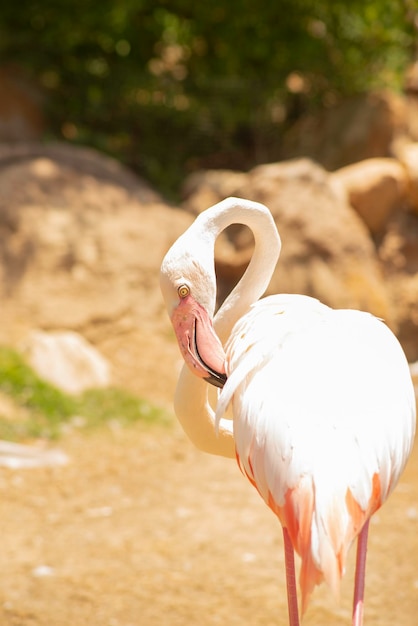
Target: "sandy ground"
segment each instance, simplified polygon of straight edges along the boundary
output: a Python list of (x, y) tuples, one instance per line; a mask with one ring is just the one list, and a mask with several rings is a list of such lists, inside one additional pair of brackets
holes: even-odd
[[(281, 530), (276, 519), (239, 472), (234, 461), (205, 455), (194, 449), (175, 423), (167, 427), (137, 426), (119, 430), (106, 427), (93, 433), (70, 432), (58, 444), (69, 456), (70, 462), (64, 467), (23, 470), (0, 469), (0, 523), (2, 546), (0, 553), (0, 625), (5, 626), (183, 626), (287, 625)], [(417, 448), (397, 490), (373, 520), (370, 536), (367, 584), (366, 626), (416, 626), (418, 609), (418, 452)], [(323, 585), (315, 592), (304, 622), (304, 626), (350, 624), (353, 557), (351, 559), (338, 604)]]

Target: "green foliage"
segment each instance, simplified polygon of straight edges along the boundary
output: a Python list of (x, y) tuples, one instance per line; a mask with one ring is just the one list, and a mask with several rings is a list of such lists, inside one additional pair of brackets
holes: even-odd
[(39, 437), (54, 438), (59, 436), (67, 423), (89, 428), (111, 423), (122, 426), (141, 421), (147, 423), (168, 423), (168, 418), (164, 412), (145, 401), (123, 390), (114, 388), (89, 390), (78, 396), (69, 395), (39, 378), (17, 353), (7, 347), (0, 347), (0, 390), (12, 399), (17, 406), (24, 410), (23, 418), (19, 416), (15, 419), (5, 418), (0, 415), (0, 439), (16, 439), (30, 437)]
[(18, 5), (4, 1), (0, 10), (0, 51), (2, 60), (24, 65), (38, 79), (46, 92), (51, 135), (93, 145), (122, 159), (166, 191), (174, 191), (186, 172), (201, 165), (242, 167), (280, 156), (281, 131), (302, 112), (317, 106), (326, 106), (343, 96), (378, 87), (399, 88), (406, 65), (416, 51), (418, 9), (412, 0), (281, 0), (192, 2), (187, 0), (104, 0), (99, 3), (88, 0), (22, 0)]

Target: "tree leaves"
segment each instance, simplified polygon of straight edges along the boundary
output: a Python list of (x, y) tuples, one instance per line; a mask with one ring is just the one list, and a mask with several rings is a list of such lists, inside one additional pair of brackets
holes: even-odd
[[(415, 52), (417, 13), (412, 3), (381, 0), (283, 0), (273, 3), (267, 0), (236, 0), (201, 3), (188, 0), (105, 0), (99, 4), (90, 0), (22, 0), (19, 5), (4, 2), (0, 12), (0, 49), (3, 62), (19, 63), (38, 79), (47, 95), (49, 126), (53, 136), (90, 144), (113, 154), (138, 170), (166, 192), (175, 191), (186, 171), (207, 163), (223, 167), (248, 167), (261, 160), (280, 157), (280, 129), (294, 121), (295, 116), (345, 96), (373, 88), (401, 86), (405, 67)], [(303, 89), (296, 94), (289, 88), (291, 75), (299, 76)]]

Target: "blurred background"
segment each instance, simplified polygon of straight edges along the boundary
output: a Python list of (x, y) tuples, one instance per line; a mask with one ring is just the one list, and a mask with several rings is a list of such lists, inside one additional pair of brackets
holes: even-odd
[[(293, 156), (298, 150), (291, 132), (300, 121), (358, 95), (383, 89), (401, 93), (407, 86), (407, 74), (418, 55), (418, 10), (415, 0), (350, 0), (282, 0), (272, 3), (267, 0), (199, 3), (188, 0), (125, 0), (96, 2), (92, 0), (23, 0), (18, 5), (3, 3), (0, 13), (0, 140), (57, 139), (97, 148), (123, 161), (169, 196), (176, 198), (184, 175), (202, 167), (247, 169), (255, 164)], [(346, 164), (327, 162), (328, 167)]]

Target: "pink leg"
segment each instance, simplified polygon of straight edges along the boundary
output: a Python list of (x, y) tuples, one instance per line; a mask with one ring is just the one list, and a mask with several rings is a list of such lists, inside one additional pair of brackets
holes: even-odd
[(355, 579), (353, 606), (352, 625), (355, 626), (362, 626), (363, 622), (364, 601), (365, 576), (367, 545), (369, 524), (369, 520), (366, 521), (358, 537), (356, 562)]
[(294, 550), (287, 529), (283, 527), (284, 546), (286, 575), (287, 592), (289, 619), (289, 626), (299, 626), (299, 618), (296, 581), (294, 557)]

